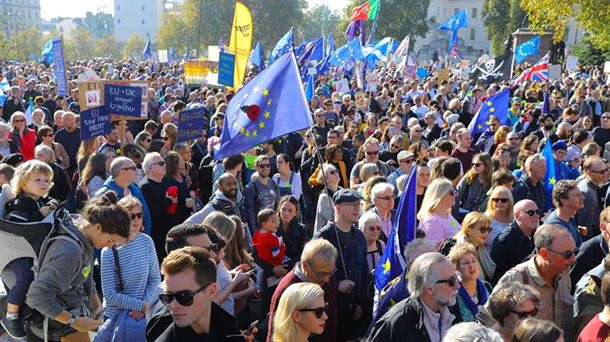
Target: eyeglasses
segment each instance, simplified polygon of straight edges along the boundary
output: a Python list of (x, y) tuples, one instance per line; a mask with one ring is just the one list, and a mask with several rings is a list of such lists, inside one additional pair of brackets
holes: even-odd
[(399, 161), (399, 162), (403, 163), (407, 163), (408, 164), (413, 163), (414, 159), (410, 158), (411, 159), (407, 159)]
[(609, 116), (602, 116), (601, 119), (604, 120), (609, 120), (610, 118)]
[(481, 227), (477, 229), (483, 234), (487, 233), (491, 233), (492, 232), (492, 228), (490, 227)]
[(400, 148), (403, 146), (397, 145), (391, 145), (392, 148)]
[(124, 170), (130, 170), (135, 171), (137, 168), (134, 166), (130, 167), (128, 167), (121, 169)]
[(368, 230), (373, 231), (381, 231), (382, 227), (380, 226), (370, 226), (369, 225)]
[(193, 299), (195, 295), (204, 290), (213, 282), (210, 282), (203, 286), (199, 289), (195, 291), (190, 291), (190, 290), (175, 292), (176, 293), (167, 292), (160, 294), (159, 297), (160, 301), (165, 305), (169, 305), (175, 299), (180, 305), (185, 306), (191, 306), (193, 303)]
[(45, 137), (52, 137), (55, 135), (53, 134), (49, 134), (45, 135)]
[(338, 171), (336, 170), (330, 170), (329, 173), (332, 174), (338, 174)]
[(152, 142), (152, 139), (148, 138), (144, 140), (149, 143)]
[(169, 137), (165, 136), (166, 137), (162, 137), (162, 138), (164, 141), (168, 141), (169, 139)]
[(482, 164), (484, 163), (480, 163), (476, 162), (478, 163), (472, 163), (472, 166), (477, 167), (484, 165)]
[(313, 266), (313, 264), (311, 261), (307, 261), (307, 263), (312, 272), (314, 273), (317, 278), (320, 278), (328, 276), (329, 277), (333, 276), (337, 271), (337, 270), (336, 266), (331, 272), (316, 271)]
[(607, 172), (607, 168), (605, 168), (601, 170), (588, 170), (593, 173), (603, 174)]
[(395, 197), (389, 196), (385, 196), (381, 197), (382, 196), (378, 197), (375, 198), (379, 199), (384, 200), (386, 201), (391, 200)]
[(440, 284), (445, 283), (449, 285), (450, 287), (454, 287), (458, 280), (457, 276), (455, 274), (450, 277), (450, 278), (436, 281), (436, 284)]
[(270, 168), (270, 164), (258, 164), (257, 167), (265, 169), (263, 168)]
[(130, 213), (130, 216), (131, 220), (140, 219), (142, 219), (143, 215), (143, 213), (141, 212), (137, 213)]
[(328, 303), (326, 303), (324, 307), (313, 308), (303, 309), (299, 309), (296, 311), (303, 312), (314, 312), (315, 315), (317, 319), (323, 318), (322, 317), (324, 313), (325, 313), (328, 308)]
[(534, 309), (530, 311), (525, 312), (513, 311), (509, 311), (517, 315), (519, 319), (523, 319), (529, 317), (534, 317), (536, 316), (538, 312), (538, 308), (534, 307)]
[(206, 247), (201, 247), (207, 250), (216, 254), (221, 248), (219, 244), (212, 243), (210, 246)]
[(535, 215), (542, 216), (543, 214), (541, 210), (537, 209), (533, 210), (534, 209), (525, 211), (526, 214), (531, 217)]
[(378, 155), (379, 153), (379, 151), (366, 151), (366, 154), (370, 156), (374, 155)]
[(578, 248), (573, 251), (568, 251), (560, 252), (549, 249), (547, 249), (548, 251), (561, 255), (567, 260), (571, 258), (572, 256), (576, 256), (578, 254), (579, 250)]
[(456, 194), (457, 193), (453, 190), (450, 190), (447, 194), (450, 196), (454, 197)]
[(496, 203), (499, 202), (504, 203), (508, 203), (509, 199), (507, 198), (492, 198), (492, 201)]
[(25, 122), (25, 120), (23, 119), (15, 119), (14, 122), (16, 123), (21, 122)]
[(164, 166), (166, 164), (165, 161), (160, 161), (155, 163), (153, 163), (160, 166)]

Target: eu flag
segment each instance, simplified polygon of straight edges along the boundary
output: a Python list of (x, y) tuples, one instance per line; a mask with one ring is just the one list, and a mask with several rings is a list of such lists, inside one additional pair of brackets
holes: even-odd
[(214, 159), (220, 159), (246, 151), (262, 143), (312, 125), (312, 120), (305, 97), (296, 60), (293, 53), (286, 53), (269, 66), (238, 91), (228, 104), (221, 136), (220, 143), (214, 153)]
[(327, 46), (325, 53), (325, 57), (328, 56), (330, 56), (335, 50), (335, 46), (334, 37), (332, 33), (330, 33), (327, 38), (328, 43)]
[(145, 60), (147, 60), (151, 59), (152, 55), (152, 50), (151, 43), (150, 39), (148, 40), (147, 40), (142, 52), (144, 61)]
[(546, 142), (541, 154), (546, 160), (546, 174), (544, 180), (544, 184), (546, 192), (546, 208), (540, 208), (544, 211), (547, 211), (553, 207), (552, 200), (552, 192), (555, 185), (557, 181), (556, 165), (552, 150), (552, 145), (550, 139), (546, 139)]
[(291, 28), (276, 44), (271, 53), (269, 59), (269, 64), (272, 63), (291, 49), (293, 48), (294, 39), (293, 36), (293, 29)]
[(468, 27), (468, 23), (467, 14), (465, 9), (463, 9), (447, 20), (438, 26), (438, 30), (449, 31), (453, 31), (457, 30), (461, 28)]
[(515, 48), (515, 61), (518, 65), (526, 58), (531, 55), (537, 54), (539, 49), (540, 40), (540, 36), (536, 36), (528, 40)]
[(501, 123), (505, 123), (508, 118), (508, 107), (510, 95), (510, 88), (505, 88), (489, 98), (484, 102), (475, 116), (470, 123), (468, 128), (472, 135), (476, 135), (485, 132), (494, 118), (498, 118)]
[(544, 94), (544, 100), (543, 105), (541, 110), (542, 114), (546, 114), (551, 112), (550, 107), (549, 94), (548, 89)]
[(404, 190), (400, 199), (396, 216), (396, 220), (388, 238), (386, 248), (375, 268), (374, 276), (376, 290), (381, 291), (388, 282), (402, 274), (407, 265), (403, 254), (406, 244), (415, 238), (416, 222), (416, 167), (412, 167), (408, 175)]
[(309, 101), (314, 97), (314, 75), (310, 74), (308, 77), (308, 81), (307, 81), (305, 93), (306, 97), (306, 100)]
[(344, 66), (346, 62), (350, 61), (352, 58), (358, 61), (364, 60), (363, 48), (359, 39), (353, 39), (353, 40), (341, 47), (332, 54), (329, 60), (330, 64), (336, 67), (340, 67)]
[(263, 51), (262, 46), (260, 40), (259, 40), (255, 48), (252, 52), (250, 57), (250, 61), (252, 65), (256, 66), (259, 70), (263, 70), (265, 68), (265, 64)]
[(38, 61), (39, 63), (43, 63), (48, 67), (53, 61), (53, 56), (52, 52), (53, 44), (53, 39), (50, 39), (42, 48), (40, 57)]

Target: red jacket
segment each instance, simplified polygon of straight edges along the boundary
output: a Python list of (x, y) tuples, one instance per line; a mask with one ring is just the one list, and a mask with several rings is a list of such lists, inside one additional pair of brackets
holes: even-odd
[[(25, 128), (24, 135), (20, 137), (21, 142), (21, 146), (19, 146), (19, 153), (23, 154), (24, 162), (29, 160), (34, 159), (34, 152), (36, 145), (36, 139), (37, 139), (35, 131), (31, 129)], [(8, 138), (14, 141), (13, 136), (12, 130), (9, 134)]]
[(257, 228), (253, 237), (253, 245), (256, 249), (257, 254), (259, 258), (268, 263), (275, 266), (282, 264), (286, 253), (286, 246), (284, 243), (280, 243), (280, 240), (275, 233), (267, 232)]

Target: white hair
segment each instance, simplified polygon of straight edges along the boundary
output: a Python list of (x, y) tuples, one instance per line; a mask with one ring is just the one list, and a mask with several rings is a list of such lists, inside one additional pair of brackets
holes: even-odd
[(372, 223), (377, 222), (381, 222), (381, 218), (374, 212), (370, 211), (367, 211), (359, 218), (358, 223), (358, 227), (363, 233), (365, 229)]
[(462, 322), (451, 327), (446, 333), (442, 341), (445, 342), (503, 342), (502, 336), (496, 331), (474, 322)]
[(373, 186), (373, 187), (371, 191), (371, 199), (375, 199), (376, 198), (384, 193), (389, 192), (393, 195), (394, 190), (394, 186), (392, 184), (388, 183), (378, 183)]

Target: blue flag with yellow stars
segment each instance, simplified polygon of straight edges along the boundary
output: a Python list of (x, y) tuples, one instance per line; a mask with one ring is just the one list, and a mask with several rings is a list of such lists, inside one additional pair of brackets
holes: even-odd
[(539, 50), (540, 36), (536, 36), (523, 43), (516, 47), (515, 52), (515, 61), (518, 65), (529, 56), (532, 55), (537, 54)]
[(400, 198), (395, 222), (389, 235), (385, 251), (376, 266), (374, 271), (375, 287), (380, 292), (388, 282), (402, 274), (406, 266), (404, 255), (404, 249), (407, 243), (415, 238), (416, 224), (416, 207), (417, 203), (416, 192), (416, 168), (414, 165), (409, 172), (405, 184), (405, 188)]
[(470, 123), (468, 128), (472, 135), (476, 135), (485, 132), (494, 118), (499, 118), (500, 123), (504, 123), (508, 118), (508, 106), (510, 98), (510, 88), (505, 88), (487, 99), (481, 106), (477, 113)]
[(312, 125), (312, 118), (309, 111), (302, 86), (301, 79), (293, 52), (284, 54), (238, 91), (228, 104), (221, 136), (221, 140), (214, 152), (214, 159), (220, 159), (246, 151), (262, 143), (301, 129), (307, 128)]
[(349, 61), (353, 59), (357, 61), (361, 61), (364, 60), (363, 48), (361, 43), (359, 39), (354, 39), (335, 51), (330, 57), (329, 61), (332, 66), (338, 67), (342, 67)]
[(555, 185), (558, 180), (556, 170), (556, 165), (552, 149), (551, 139), (546, 139), (546, 142), (541, 154), (546, 160), (546, 172), (544, 180), (544, 184), (546, 192), (546, 208), (539, 208), (545, 212), (553, 207), (552, 198), (552, 192)]

